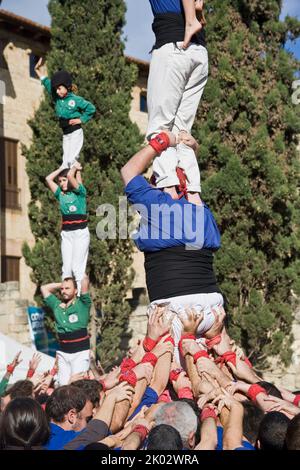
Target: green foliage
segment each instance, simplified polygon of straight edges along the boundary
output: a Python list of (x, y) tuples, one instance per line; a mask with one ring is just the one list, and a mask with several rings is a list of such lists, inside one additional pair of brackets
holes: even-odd
[(203, 185), (203, 197), (213, 210), (222, 233), (222, 247), (216, 257), (216, 267), (221, 288), (227, 299), (231, 333), (243, 346), (254, 362), (261, 368), (267, 366), (267, 356), (280, 354), (282, 361), (288, 363), (291, 356), (290, 348), (293, 301), (293, 292), (299, 295), (300, 283), (300, 208), (299, 187), (300, 167), (297, 147), (300, 130), (300, 108), (292, 104), (292, 83), (299, 64), (292, 55), (283, 49), (286, 40), (300, 36), (300, 22), (291, 17), (280, 23), (279, 16), (282, 2), (278, 0), (212, 0), (206, 3), (209, 10), (207, 32), (211, 73), (199, 110), (194, 130), (201, 144), (200, 161)]
[[(124, 46), (121, 41), (121, 34), (124, 23), (125, 5), (123, 0), (50, 0), (49, 9), (52, 19), (52, 30), (51, 49), (47, 57), (48, 75), (61, 68), (70, 71), (79, 90), (78, 94), (95, 104), (97, 111), (95, 118), (84, 127), (85, 142), (80, 161), (84, 164), (83, 180), (88, 192), (89, 226), (91, 234), (91, 242), (88, 266), (95, 306), (102, 314), (99, 327), (99, 352), (102, 363), (106, 366), (118, 358), (121, 335), (126, 328), (130, 307), (124, 299), (131, 282), (130, 267), (131, 263), (132, 243), (127, 240), (97, 240), (96, 227), (99, 220), (96, 214), (97, 207), (103, 203), (111, 203), (118, 209), (118, 198), (124, 193), (118, 170), (140, 146), (141, 138), (137, 126), (131, 123), (129, 116), (131, 100), (131, 90), (137, 75), (136, 67), (127, 64), (124, 57)], [(39, 286), (44, 283), (60, 279), (61, 271), (60, 240), (60, 216), (58, 206), (53, 196), (45, 185), (45, 176), (60, 166), (62, 159), (62, 136), (50, 100), (46, 96), (30, 123), (33, 133), (33, 145), (25, 152), (32, 200), (29, 207), (31, 228), (36, 241), (34, 248), (24, 247), (24, 255), (27, 263), (33, 270), (32, 280)], [(40, 300), (37, 289), (37, 300)]]

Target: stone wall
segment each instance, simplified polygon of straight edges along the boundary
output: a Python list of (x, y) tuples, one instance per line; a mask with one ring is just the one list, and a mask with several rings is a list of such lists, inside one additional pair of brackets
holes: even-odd
[(17, 282), (0, 283), (0, 332), (9, 336), (15, 340), (27, 346), (31, 346), (31, 340), (28, 322), (28, 317), (27, 313), (28, 301), (21, 299), (19, 287), (19, 283)]

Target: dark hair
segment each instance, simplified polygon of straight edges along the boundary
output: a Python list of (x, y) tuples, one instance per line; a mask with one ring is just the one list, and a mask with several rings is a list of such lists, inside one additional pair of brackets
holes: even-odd
[(285, 442), (286, 448), (288, 450), (300, 450), (300, 414), (297, 414), (290, 422), (287, 430)]
[(256, 383), (263, 388), (264, 388), (268, 395), (274, 396), (281, 399), (283, 398), (281, 393), (279, 389), (274, 385), (271, 383), (264, 381), (260, 381)]
[(12, 400), (16, 398), (23, 397), (32, 397), (33, 395), (34, 386), (32, 382), (29, 380), (20, 380), (16, 382), (13, 385), (7, 389), (4, 395), (5, 396), (9, 395), (11, 399)]
[(42, 394), (38, 394), (35, 398), (35, 400), (41, 405), (45, 405), (49, 398), (49, 395), (46, 393), (40, 393)]
[(102, 390), (102, 386), (97, 380), (81, 379), (83, 380), (78, 380), (72, 383), (72, 385), (79, 388), (84, 391), (88, 400), (92, 402), (93, 406), (94, 407), (95, 407), (99, 406), (100, 398), (100, 393)]
[(49, 419), (53, 419), (54, 421), (59, 423), (63, 422), (65, 416), (71, 409), (75, 409), (79, 413), (84, 407), (86, 403), (87, 399), (85, 392), (79, 388), (72, 385), (66, 385), (56, 389), (49, 398), (46, 404), (46, 413)]
[(93, 450), (103, 451), (106, 450), (110, 450), (110, 448), (106, 445), (100, 442), (97, 442), (89, 444), (82, 450), (88, 450), (86, 451)]
[(258, 438), (260, 445), (261, 450), (283, 450), (284, 448), (286, 434), (290, 421), (288, 417), (282, 413), (277, 411), (273, 411), (266, 414), (263, 419), (260, 425), (258, 434)]
[(73, 287), (76, 289), (78, 289), (77, 283), (74, 277), (67, 277), (63, 279), (63, 283), (65, 281), (71, 281), (73, 283)]
[(195, 433), (195, 445), (197, 445), (200, 441), (201, 424), (199, 419), (200, 413), (198, 406), (194, 400), (190, 398), (181, 398), (183, 399), (178, 399), (173, 401), (180, 401), (185, 402), (191, 406), (191, 407), (194, 411), (197, 418), (197, 429)]
[(1, 449), (9, 449), (11, 446), (18, 447), (29, 450), (35, 447), (41, 447), (46, 444), (50, 436), (50, 431), (48, 422), (46, 416), (41, 407), (34, 399), (26, 397), (19, 398), (16, 398), (9, 403), (5, 409), (1, 417), (0, 432)]
[(163, 424), (154, 427), (150, 432), (148, 436), (148, 441), (147, 450), (183, 450), (183, 445), (181, 437), (178, 431), (173, 427), (169, 425)]
[(255, 445), (257, 438), (260, 424), (264, 417), (264, 411), (259, 407), (255, 404), (247, 400), (242, 402), (242, 405), (244, 409), (243, 424), (243, 435), (251, 444)]
[(64, 169), (58, 174), (57, 179), (61, 178), (62, 177), (67, 177), (68, 173), (69, 173), (69, 169), (67, 168)]

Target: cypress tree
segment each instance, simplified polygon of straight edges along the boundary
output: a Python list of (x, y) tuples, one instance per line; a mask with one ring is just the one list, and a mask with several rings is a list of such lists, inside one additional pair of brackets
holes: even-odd
[(221, 288), (228, 301), (229, 329), (234, 338), (243, 345), (251, 359), (262, 369), (268, 365), (268, 356), (277, 355), (287, 364), (291, 356), (290, 348), (293, 299), (300, 292), (299, 181), (299, 155), (297, 148), (300, 129), (300, 110), (292, 102), (292, 83), (299, 64), (293, 55), (283, 49), (287, 40), (300, 37), (300, 22), (293, 18), (279, 19), (282, 4), (281, 0), (211, 0), (206, 3), (209, 10), (207, 32), (210, 61), (210, 76), (195, 124), (195, 133), (201, 144), (199, 161), (202, 173), (203, 197), (213, 210), (222, 233), (222, 247), (216, 257), (216, 267)]
[[(124, 192), (119, 174), (120, 168), (142, 143), (137, 126), (131, 123), (129, 117), (131, 90), (137, 75), (136, 67), (126, 63), (121, 35), (125, 16), (125, 5), (123, 0), (50, 0), (49, 9), (52, 19), (52, 34), (50, 51), (47, 57), (47, 65), (49, 76), (59, 69), (66, 69), (72, 74), (74, 83), (78, 86), (78, 94), (94, 103), (97, 110), (95, 118), (84, 127), (85, 141), (80, 161), (83, 166), (83, 181), (88, 193), (89, 227), (91, 234), (91, 241), (88, 268), (95, 308), (100, 312), (98, 335), (98, 352), (103, 365), (108, 365), (116, 359), (120, 351), (120, 340), (128, 322), (129, 306), (124, 300), (131, 278), (130, 272), (132, 244), (129, 240), (99, 240), (96, 235), (96, 227), (99, 220), (96, 213), (97, 207), (108, 202), (118, 209), (119, 196)], [(23, 251), (27, 264), (33, 269), (32, 278), (37, 286), (37, 301), (40, 302), (39, 289), (40, 284), (60, 279), (61, 273), (60, 234), (60, 219), (59, 208), (53, 196), (45, 186), (45, 176), (60, 166), (62, 159), (62, 135), (50, 99), (46, 95), (30, 124), (33, 132), (32, 146), (25, 151), (31, 194), (29, 209), (30, 224), (36, 243), (32, 249), (25, 245)]]

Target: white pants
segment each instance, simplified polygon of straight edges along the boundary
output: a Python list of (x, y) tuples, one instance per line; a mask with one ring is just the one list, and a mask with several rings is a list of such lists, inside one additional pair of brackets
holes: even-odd
[(215, 321), (215, 317), (211, 310), (213, 307), (218, 313), (218, 307), (219, 305), (223, 306), (224, 302), (223, 296), (219, 293), (202, 294), (194, 294), (174, 297), (166, 299), (160, 299), (155, 301), (150, 304), (149, 313), (155, 305), (160, 305), (162, 304), (166, 306), (166, 319), (172, 319), (172, 331), (175, 343), (174, 356), (177, 362), (181, 362), (179, 355), (178, 344), (183, 330), (183, 326), (180, 318), (184, 319), (186, 316), (186, 308), (193, 309), (198, 313), (203, 312), (204, 317), (197, 330), (197, 341), (200, 342), (205, 332), (209, 330)]
[(90, 350), (86, 350), (75, 353), (66, 353), (61, 351), (57, 351), (58, 363), (58, 380), (59, 386), (67, 385), (72, 375), (79, 373), (84, 373), (89, 370), (90, 360)]
[[(182, 43), (169, 43), (153, 51), (150, 66), (147, 94), (148, 112), (149, 121), (147, 132), (148, 139), (166, 128), (177, 134), (182, 130), (191, 132), (198, 106), (208, 79), (208, 57), (206, 48), (200, 45), (192, 44), (186, 49), (182, 49)], [(158, 188), (177, 185), (179, 181), (176, 173), (176, 166), (180, 167), (185, 171), (187, 178), (187, 187), (189, 191), (201, 192), (200, 173), (195, 152), (184, 144), (180, 144), (175, 148), (169, 148), (153, 161), (153, 169)]]
[(86, 270), (90, 240), (90, 235), (88, 227), (72, 231), (61, 230), (61, 251), (63, 264), (62, 269), (62, 279), (74, 276), (78, 287), (78, 295), (80, 294), (81, 282)]
[(83, 129), (79, 129), (69, 134), (63, 134), (63, 168), (70, 168), (75, 162), (75, 161), (79, 159), (80, 152), (82, 148), (84, 139)]

